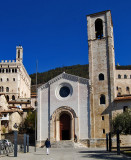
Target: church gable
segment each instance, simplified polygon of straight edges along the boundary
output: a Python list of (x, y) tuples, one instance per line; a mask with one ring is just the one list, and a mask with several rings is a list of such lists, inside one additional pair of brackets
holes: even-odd
[(39, 89), (42, 88), (40, 89), (49, 88), (47, 87), (55, 82), (60, 80), (61, 79), (65, 79), (71, 81), (78, 82), (82, 84), (88, 84), (89, 82), (89, 80), (85, 78), (79, 77), (74, 75), (68, 74), (64, 72), (63, 73), (52, 79), (46, 83), (39, 87)]

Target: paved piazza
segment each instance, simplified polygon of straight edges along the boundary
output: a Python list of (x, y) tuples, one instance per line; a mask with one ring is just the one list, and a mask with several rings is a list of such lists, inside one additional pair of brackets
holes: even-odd
[(1, 160), (35, 160), (108, 160), (127, 160), (131, 159), (131, 158), (121, 155), (119, 156), (115, 154), (117, 153), (111, 153), (107, 152), (103, 149), (97, 149), (79, 148), (75, 149), (69, 148), (51, 148), (50, 151), (50, 155), (46, 155), (46, 149), (44, 148), (37, 148), (37, 150), (35, 153), (33, 147), (30, 147), (30, 152), (28, 153), (18, 153), (18, 155), (17, 157), (13, 157), (13, 154), (11, 154), (8, 156), (1, 156)]

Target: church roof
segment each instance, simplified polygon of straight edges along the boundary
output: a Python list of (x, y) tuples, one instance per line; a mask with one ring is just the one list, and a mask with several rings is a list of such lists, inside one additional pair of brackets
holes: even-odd
[(46, 88), (53, 83), (61, 79), (66, 79), (71, 81), (78, 82), (84, 84), (88, 84), (89, 83), (89, 79), (84, 78), (77, 76), (65, 73), (64, 71), (63, 73), (62, 73), (49, 81), (46, 83), (40, 86), (38, 89), (41, 88), (41, 89)]

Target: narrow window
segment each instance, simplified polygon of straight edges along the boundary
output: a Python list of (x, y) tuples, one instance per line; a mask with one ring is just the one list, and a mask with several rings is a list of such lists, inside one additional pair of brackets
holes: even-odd
[(128, 106), (124, 106), (123, 108), (123, 112), (129, 111), (128, 110)]
[(131, 80), (131, 76), (130, 74), (130, 78)]
[(9, 68), (9, 74), (11, 70)]
[(0, 72), (1, 74), (1, 70), (0, 68)]
[(7, 94), (6, 99), (8, 103), (9, 100), (9, 96)]
[(102, 116), (102, 120), (104, 120), (104, 116)]
[(3, 68), (2, 73), (4, 73), (4, 69)]
[(15, 100), (15, 96), (13, 94), (12, 99), (13, 100)]
[(12, 73), (14, 73), (14, 69), (12, 69)]
[(2, 83), (2, 79), (1, 77), (1, 81)]
[(103, 134), (105, 134), (105, 129), (103, 129)]
[(124, 75), (124, 79), (127, 79), (127, 75)]
[(6, 73), (8, 73), (8, 69), (6, 69)]
[(0, 92), (4, 92), (4, 87), (2, 85), (0, 88)]
[(96, 37), (97, 39), (101, 39), (103, 36), (103, 23), (101, 19), (97, 19), (95, 22), (95, 27)]
[(35, 106), (37, 106), (37, 101), (35, 101)]
[(15, 78), (13, 78), (13, 81), (15, 81)]
[(9, 92), (9, 87), (6, 87), (6, 92)]
[(99, 75), (99, 79), (100, 81), (104, 80), (104, 74), (100, 73)]
[(126, 87), (126, 91), (129, 91), (130, 90), (129, 87)]
[(20, 50), (18, 50), (18, 58), (20, 58)]
[(121, 96), (121, 92), (118, 92), (117, 96)]
[(15, 69), (15, 73), (17, 73), (17, 69)]
[(121, 75), (119, 73), (118, 75), (118, 79), (121, 79)]
[(117, 85), (116, 90), (118, 90), (118, 86)]
[(7, 81), (9, 81), (9, 78), (7, 78)]
[(100, 100), (100, 104), (105, 104), (105, 95), (101, 95)]

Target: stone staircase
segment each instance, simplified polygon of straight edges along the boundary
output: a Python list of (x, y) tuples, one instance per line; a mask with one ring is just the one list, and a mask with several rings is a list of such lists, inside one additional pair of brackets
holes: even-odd
[(87, 147), (79, 142), (75, 143), (74, 142), (70, 140), (65, 140), (67, 141), (62, 140), (62, 141), (55, 142), (51, 142), (51, 147), (54, 148), (87, 148)]
[(64, 140), (56, 142), (51, 142), (51, 148), (74, 148), (74, 142), (69, 140), (64, 141)]

